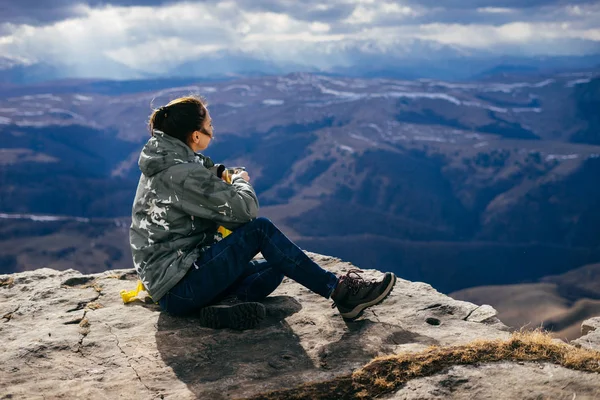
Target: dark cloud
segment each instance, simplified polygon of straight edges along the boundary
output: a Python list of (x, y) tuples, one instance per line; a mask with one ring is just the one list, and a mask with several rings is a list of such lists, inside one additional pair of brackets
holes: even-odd
[[(43, 25), (68, 18), (80, 16), (76, 5), (84, 4), (92, 7), (99, 7), (107, 5), (124, 6), (158, 6), (183, 2), (184, 0), (58, 0), (19, 0), (15, 1), (7, 0), (0, 0), (0, 15), (0, 23), (9, 22), (17, 24), (24, 23), (35, 25)], [(285, 13), (299, 20), (311, 21), (330, 22), (338, 21), (345, 18), (351, 14), (356, 5), (345, 3), (335, 4), (335, 0), (325, 9), (319, 9), (315, 6), (326, 3), (319, 0), (298, 1), (276, 0), (238, 0), (236, 2), (242, 10), (280, 13)], [(220, 2), (219, 0), (204, 0), (203, 3), (216, 4)]]
[[(45, 1), (41, 0), (0, 0), (0, 16), (0, 23), (7, 22), (17, 24), (24, 23), (32, 25), (43, 25), (79, 15), (80, 11), (76, 6), (83, 4), (93, 7), (99, 7), (107, 5), (124, 6), (158, 6), (183, 2), (184, 0), (52, 0)], [(328, 8), (318, 9), (318, 5), (327, 4), (320, 0), (297, 1), (277, 0), (238, 0), (236, 2), (242, 10), (281, 13), (285, 13), (296, 19), (307, 21), (332, 22), (338, 21), (349, 16), (355, 8), (354, 4), (330, 2)], [(220, 0), (205, 0), (201, 3), (218, 4)]]
[(112, 1), (100, 0), (0, 0), (0, 23), (10, 23), (19, 24), (24, 23), (32, 25), (43, 25), (65, 19), (71, 17), (76, 17), (80, 15), (77, 6), (83, 4), (93, 7), (97, 7), (106, 5), (131, 6), (157, 6), (170, 3), (180, 2), (182, 0), (112, 0)]
[(74, 11), (71, 9), (73, 5), (72, 1), (59, 0), (51, 2), (43, 2), (36, 0), (25, 0), (19, 1), (3, 0), (0, 15), (0, 22), (9, 22), (17, 24), (24, 23), (36, 25), (54, 21), (61, 20), (74, 15)]
[[(406, 24), (442, 23), (499, 25), (515, 21), (554, 21), (564, 19), (565, 15), (557, 15), (555, 11), (567, 5), (575, 5), (598, 4), (596, 0), (445, 0), (405, 0), (396, 2), (400, 5), (407, 5), (426, 12), (416, 17), (397, 15), (378, 17), (373, 25), (389, 26), (397, 23)], [(78, 16), (81, 10), (77, 5), (85, 4), (91, 7), (99, 7), (107, 5), (128, 6), (157, 6), (181, 2), (184, 0), (0, 0), (0, 22), (25, 23), (33, 25), (43, 25), (68, 18)], [(287, 14), (298, 20), (323, 22), (332, 25), (332, 31), (344, 31), (352, 28), (339, 26), (339, 22), (350, 16), (357, 5), (342, 0), (330, 0), (326, 2), (322, 0), (235, 0), (239, 8), (248, 11), (261, 11)], [(514, 11), (506, 13), (482, 12), (476, 10), (482, 8), (509, 8)], [(221, 0), (203, 0), (202, 3), (217, 4)]]
[(441, 7), (445, 9), (472, 9), (489, 7), (492, 8), (504, 8), (527, 9), (548, 6), (561, 6), (572, 5), (595, 4), (598, 0), (445, 0), (441, 2), (438, 0), (408, 0), (407, 4), (423, 6), (431, 8)]

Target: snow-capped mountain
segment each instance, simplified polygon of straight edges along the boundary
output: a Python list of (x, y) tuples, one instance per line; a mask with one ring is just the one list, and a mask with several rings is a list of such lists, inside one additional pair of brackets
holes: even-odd
[(537, 73), (555, 72), (559, 70), (593, 68), (600, 65), (600, 53), (586, 56), (514, 56), (502, 55), (489, 51), (472, 49), (425, 40), (389, 38), (383, 41), (369, 39), (340, 41), (333, 43), (325, 42), (316, 47), (310, 43), (289, 48), (289, 55), (285, 49), (268, 47), (268, 43), (259, 48), (218, 50), (178, 63), (152, 63), (138, 70), (129, 67), (102, 54), (75, 60), (51, 62), (47, 60), (36, 60), (0, 59), (0, 83), (33, 83), (68, 78), (97, 78), (122, 80), (167, 77), (227, 78), (245, 76), (259, 76), (305, 72), (360, 77), (381, 77), (405, 79), (417, 79), (421, 78), (451, 80), (466, 80), (484, 77), (496, 70), (518, 72), (533, 71)]

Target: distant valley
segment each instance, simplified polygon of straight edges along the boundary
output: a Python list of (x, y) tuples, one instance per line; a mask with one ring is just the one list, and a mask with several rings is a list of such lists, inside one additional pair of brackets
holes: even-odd
[(449, 293), (453, 298), (472, 302), (493, 304), (499, 312), (499, 318), (505, 323), (515, 329), (525, 328), (532, 329), (542, 327), (555, 333), (556, 337), (572, 339), (579, 337), (581, 325), (583, 321), (600, 314), (600, 264), (592, 264), (575, 269), (563, 274), (545, 277), (534, 283), (490, 286), (486, 286), (466, 289), (457, 292)]

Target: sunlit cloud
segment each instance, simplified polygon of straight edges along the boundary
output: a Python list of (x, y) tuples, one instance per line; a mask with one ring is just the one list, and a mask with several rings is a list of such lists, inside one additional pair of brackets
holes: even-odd
[(10, 11), (16, 20), (0, 24), (0, 54), (23, 63), (39, 62), (93, 66), (100, 71), (110, 63), (149, 73), (162, 73), (183, 63), (218, 54), (236, 54), (282, 64), (286, 63), (323, 68), (352, 63), (350, 54), (364, 52), (386, 54), (395, 57), (414, 57), (416, 48), (425, 51), (434, 51), (444, 46), (462, 51), (473, 50), (496, 54), (554, 55), (600, 53), (600, 4), (574, 1), (569, 4), (551, 1), (539, 1), (527, 8), (515, 0), (471, 1), (471, 7), (464, 7), (465, 2), (343, 0), (294, 2), (285, 0), (239, 0), (192, 2), (137, 0), (122, 1), (128, 5), (101, 5), (101, 1), (84, 4), (60, 0), (54, 13), (56, 21), (30, 17), (38, 23), (21, 23), (27, 17), (15, 5)]
[(571, 39), (596, 41), (600, 41), (600, 29), (575, 29), (564, 23), (530, 23), (516, 22), (499, 26), (471, 25), (467, 26), (461, 25), (434, 24), (421, 26), (420, 33), (421, 38), (451, 45), (459, 45), (494, 52), (494, 46), (503, 46), (498, 50), (505, 51), (511, 46), (526, 47), (531, 54), (578, 54), (578, 49), (567, 46), (562, 46), (552, 49), (554, 41)]

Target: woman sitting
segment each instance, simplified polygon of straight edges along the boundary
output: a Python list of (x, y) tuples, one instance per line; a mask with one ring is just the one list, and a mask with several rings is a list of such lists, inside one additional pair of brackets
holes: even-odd
[[(380, 281), (367, 282), (354, 271), (339, 277), (316, 264), (269, 220), (258, 216), (258, 201), (246, 171), (235, 172), (229, 184), (222, 179), (223, 166), (214, 164), (211, 159), (199, 153), (208, 147), (213, 137), (212, 120), (203, 101), (195, 96), (176, 99), (154, 111), (149, 122), (151, 137), (143, 148), (139, 161), (141, 175), (133, 206), (130, 241), (135, 269), (152, 298), (168, 313), (174, 315), (197, 315), (205, 327), (244, 329), (254, 327), (265, 315), (265, 307), (259, 302), (273, 292), (286, 276), (325, 298), (331, 298), (343, 318), (354, 319), (366, 308), (382, 301), (393, 288), (396, 279), (393, 273), (386, 273)], [(220, 225), (233, 232), (224, 239), (217, 230)], [(265, 259), (253, 260), (260, 251)]]

